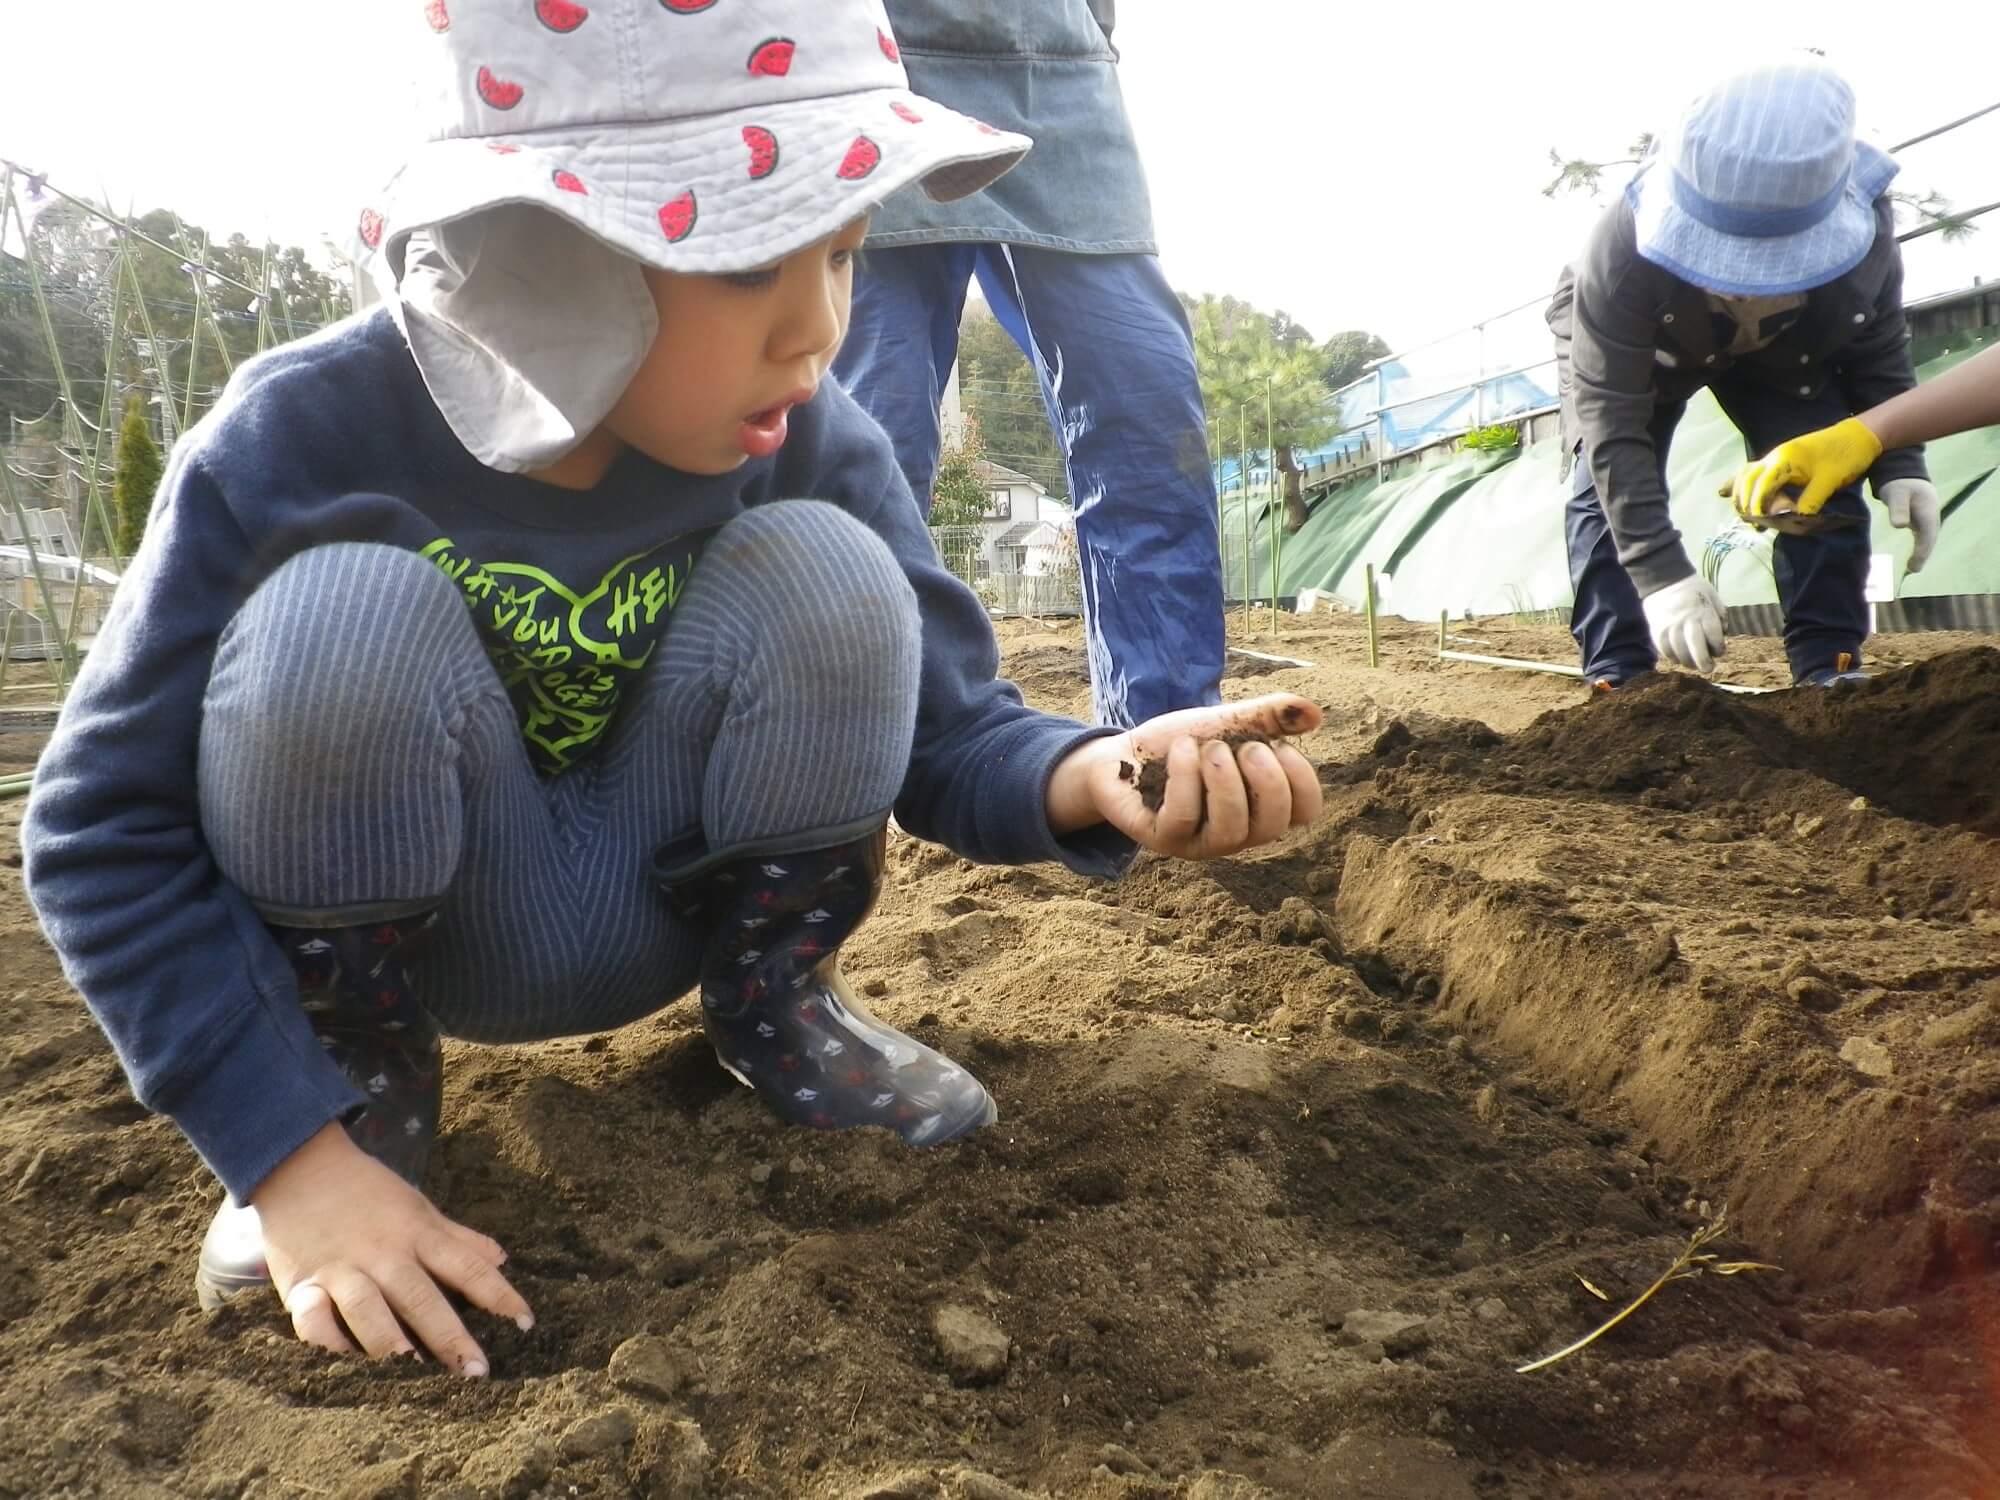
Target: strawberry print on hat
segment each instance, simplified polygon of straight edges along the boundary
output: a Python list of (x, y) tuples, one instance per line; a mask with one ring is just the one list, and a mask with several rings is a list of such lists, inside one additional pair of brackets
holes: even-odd
[(502, 110), (510, 110), (520, 103), (525, 91), (519, 83), (503, 80), (493, 73), (489, 66), (481, 65), (476, 76), (476, 86), (480, 98), (491, 107)]
[(661, 229), (670, 243), (679, 243), (692, 232), (698, 215), (695, 193), (688, 189), (660, 207), (658, 214)]
[(753, 179), (762, 179), (769, 176), (778, 166), (779, 147), (776, 135), (768, 129), (760, 126), (747, 126), (742, 129), (742, 138), (751, 153), (748, 175)]
[(883, 54), (890, 62), (900, 63), (900, 50), (898, 45), (888, 33), (878, 28), (878, 43)]
[(380, 246), (384, 224), (383, 216), (373, 208), (364, 208), (359, 216), (358, 233), (361, 240), (371, 250)]
[(890, 110), (899, 118), (911, 124), (921, 123), (923, 117), (908, 105), (898, 101), (891, 101)]
[(557, 169), (552, 174), (553, 183), (559, 190), (587, 196), (589, 190), (578, 177), (567, 170)]
[(573, 3), (569, 0), (536, 0), (534, 8), (537, 19), (549, 30), (562, 34), (573, 32), (588, 19), (590, 12), (586, 7)]
[(685, 15), (695, 14), (710, 9), (717, 0), (659, 0), (663, 7), (673, 13)]
[(440, 34), (449, 30), (451, 22), (446, 0), (429, 0), (424, 9), (425, 19), (432, 30)]
[(789, 72), (793, 59), (796, 45), (792, 38), (772, 37), (760, 43), (750, 54), (746, 70), (754, 76), (782, 77)]
[(855, 137), (837, 171), (838, 177), (845, 180), (861, 180), (874, 171), (881, 161), (881, 153), (879, 147), (865, 135)]

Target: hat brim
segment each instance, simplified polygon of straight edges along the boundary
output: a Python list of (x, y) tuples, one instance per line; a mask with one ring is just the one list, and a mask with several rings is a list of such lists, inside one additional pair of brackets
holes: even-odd
[(358, 259), (375, 259), (376, 278), (392, 289), (402, 270), (402, 249), (411, 233), (509, 202), (541, 205), (646, 266), (687, 273), (728, 273), (764, 267), (840, 230), (899, 189), (917, 182), (942, 201), (976, 192), (1010, 169), (1033, 144), (1027, 136), (1003, 132), (906, 90), (888, 87), (680, 120), (580, 127), (433, 141), (412, 156), (356, 226)]
[(1717, 294), (1746, 296), (1795, 294), (1824, 285), (1851, 271), (1867, 256), (1877, 234), (1874, 204), (1900, 169), (1894, 159), (1867, 142), (1857, 142), (1855, 160), (1846, 191), (1823, 221), (1791, 236), (1754, 237), (1728, 234), (1705, 225), (1676, 205), (1667, 178), (1673, 153), (1666, 149), (1649, 160), (1626, 188), (1626, 197), (1633, 213), (1638, 254), (1685, 281)]

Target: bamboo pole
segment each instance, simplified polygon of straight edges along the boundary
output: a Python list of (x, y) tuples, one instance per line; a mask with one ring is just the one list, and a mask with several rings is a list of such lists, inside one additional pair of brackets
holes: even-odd
[(1444, 660), (1499, 667), (1577, 678), (1581, 678), (1585, 675), (1580, 667), (1564, 664), (1452, 651), (1440, 648), (1440, 658)]
[[(53, 318), (32, 246), (24, 241), (31, 293), (45, 337), (58, 388), (64, 445), (81, 457), (86, 451), (80, 410), (55, 331)], [(21, 524), (23, 546), (27, 547), (40, 590), (49, 634), (53, 637), (60, 662), (73, 668), (73, 644), (81, 609), (80, 589), (73, 585), (67, 626), (59, 619), (56, 605), (40, 570), (39, 555), (27, 525), (25, 514), (8, 480), (8, 498)], [(105, 440), (102, 409), (93, 447), (92, 473), (86, 476), (86, 497), (97, 497), (95, 447)], [(87, 504), (82, 528), (84, 545), (78, 549), (86, 554), (91, 512)], [(59, 671), (58, 696), (64, 691)], [(102, 399), (109, 401), (108, 383)]]
[(290, 310), (288, 301), (281, 286), (274, 287), (274, 295), (279, 314), (286, 327), (288, 341), (296, 339), (299, 335)]
[(1241, 500), (1239, 507), (1242, 521), (1243, 543), (1243, 627), (1246, 640), (1251, 632), (1251, 554), (1247, 472), (1247, 407), (1239, 404), (1239, 489)]
[[(90, 536), (93, 522), (102, 535), (103, 554), (110, 556), (121, 572), (125, 563), (118, 552), (116, 531), (105, 503), (103, 477), (106, 450), (110, 448), (114, 469), (117, 456), (114, 416), (114, 400), (122, 328), (124, 283), (114, 270), (110, 278), (112, 296), (98, 422), (90, 450), (78, 558), (79, 565), (91, 556)], [(84, 598), (84, 579), (80, 566), (72, 586), (68, 619), (64, 629), (64, 641), (72, 654), (79, 636)], [(114, 257), (126, 253), (122, 242), (114, 252)]]
[(178, 439), (179, 427), (175, 406), (171, 367), (157, 333), (138, 277), (135, 258), (128, 255), (123, 260), (134, 294), (134, 299), (151, 353), (155, 374), (160, 386), (163, 447), (170, 449)]
[(1278, 632), (1279, 550), (1280, 511), (1272, 413), (1272, 381), (1267, 376), (1266, 385), (1267, 451), (1267, 513), (1270, 544), (1271, 631), (1275, 639)]
[(17, 608), (9, 601), (5, 607), (5, 617), (4, 632), (0, 632), (0, 694), (6, 690), (6, 678), (11, 661), (11, 648), (15, 630)]
[(198, 361), (202, 337), (202, 322), (198, 313), (190, 319), (190, 339), (186, 377), (183, 389), (183, 408), (180, 419), (180, 428), (185, 430), (193, 425), (194, 419), (193, 407), (194, 403)]
[(80, 453), (83, 449), (81, 426), (77, 414), (78, 410), (55, 330), (38, 263), (31, 244), (24, 243), (32, 299), (35, 303), (54, 370), (63, 412), (62, 422), (64, 441)]
[[(215, 311), (213, 299), (208, 289), (208, 277), (222, 275), (207, 266), (206, 257), (210, 247), (205, 245), (195, 254), (184, 248), (183, 263), (187, 268), (194, 286), (195, 313), (194, 318), (197, 327), (202, 316), (206, 316), (227, 376), (234, 374), (234, 361), (228, 349), (224, 330)], [(174, 214), (175, 238), (186, 248), (193, 244), (182, 221)]]
[[(118, 356), (121, 350), (125, 311), (123, 302), (124, 282), (115, 269), (110, 277), (112, 300), (97, 440), (93, 447), (92, 463), (87, 492), (87, 516), (93, 516), (104, 535), (104, 549), (122, 573), (125, 561), (119, 552), (117, 532), (103, 498), (103, 479), (105, 451), (110, 448), (114, 473), (116, 461), (116, 441), (111, 435), (114, 429), (114, 392), (117, 385)], [(80, 550), (86, 558), (89, 554), (87, 520)], [(114, 252), (114, 256), (123, 256), (126, 252), (122, 241)]]
[(5, 464), (0, 462), (0, 488), (5, 489), (5, 499), (20, 525), (23, 543), (44, 609), (45, 627), (55, 646), (55, 652), (51, 659), (58, 702), (66, 696), (71, 664), (69, 656), (70, 643), (62, 638), (56, 606), (41, 564), (39, 550), (35, 544), (26, 519), (26, 515)]
[(1366, 621), (1367, 627), (1369, 665), (1372, 670), (1380, 666), (1376, 595), (1373, 564), (1365, 564), (1364, 576)]
[(271, 295), (271, 244), (267, 238), (261, 255), (260, 274), (261, 291), (256, 301), (258, 316), (256, 339), (256, 349), (258, 353), (265, 352), (274, 343), (274, 331), (270, 315)]
[(1223, 491), (1223, 445), (1219, 416), (1210, 416), (1210, 449), (1213, 460), (1217, 510), (1218, 538), (1218, 564), (1223, 602), (1222, 612), (1226, 621), (1227, 547), (1226, 502)]
[[(52, 195), (73, 205), (124, 235), (135, 238), (168, 254), (179, 255), (173, 248), (147, 235), (134, 225), (107, 212), (89, 201), (68, 193), (48, 181), (45, 175), (41, 179), (41, 187)], [(213, 276), (245, 292), (255, 294), (253, 289), (219, 271), (214, 271)], [(0, 158), (0, 167), (26, 175), (26, 169), (4, 158)]]

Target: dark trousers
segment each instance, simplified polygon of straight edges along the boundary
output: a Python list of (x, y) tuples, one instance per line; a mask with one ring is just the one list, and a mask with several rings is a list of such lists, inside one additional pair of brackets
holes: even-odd
[(1222, 585), (1216, 498), (1191, 335), (1184, 311), (1151, 254), (1080, 254), (1007, 245), (951, 243), (869, 250), (856, 271), (851, 328), (835, 364), (835, 374), (890, 437), (918, 504), (928, 510), (940, 443), (940, 393), (956, 359), (960, 318), (969, 282), (977, 278), (992, 312), (1032, 361), (1065, 460), (1074, 510), (1090, 675), (1099, 723), (1129, 726), (1168, 711), (1217, 703), (1224, 656)]
[[(1858, 524), (1805, 537), (1777, 534), (1773, 556), (1776, 585), (1785, 620), (1784, 643), (1794, 680), (1836, 665), (1844, 653), (1858, 667), (1870, 617), (1864, 594), (1870, 547), (1868, 514), (1858, 483), (1831, 496), (1823, 512), (1858, 518)], [(1653, 668), (1656, 658), (1638, 593), (1621, 564), (1585, 454), (1578, 454), (1565, 516), (1565, 531), (1575, 600), (1571, 624), (1587, 679), (1619, 682)], [(1787, 395), (1728, 373), (1710, 387), (1725, 413), (1744, 436), (1746, 457), (1759, 457), (1780, 443), (1853, 415), (1837, 392), (1829, 387), (1813, 396)], [(1686, 403), (1657, 406), (1650, 429), (1664, 479), (1668, 450)]]

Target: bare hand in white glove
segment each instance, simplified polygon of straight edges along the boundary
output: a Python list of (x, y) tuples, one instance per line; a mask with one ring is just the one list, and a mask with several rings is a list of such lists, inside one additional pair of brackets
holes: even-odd
[(1714, 589), (1698, 576), (1690, 576), (1644, 597), (1643, 607), (1655, 648), (1662, 658), (1705, 673), (1713, 670), (1714, 660), (1726, 652), (1725, 613), (1723, 603)]
[(1926, 479), (1902, 478), (1889, 481), (1878, 488), (1875, 495), (1887, 508), (1890, 523), (1893, 527), (1912, 530), (1913, 546), (1906, 572), (1915, 573), (1922, 569), (1934, 549), (1941, 525), (1940, 501), (1934, 486)]

